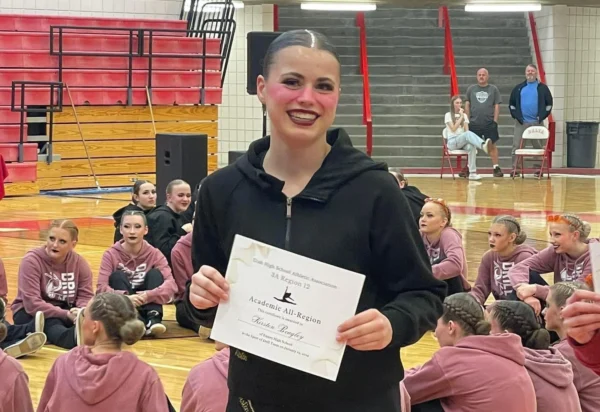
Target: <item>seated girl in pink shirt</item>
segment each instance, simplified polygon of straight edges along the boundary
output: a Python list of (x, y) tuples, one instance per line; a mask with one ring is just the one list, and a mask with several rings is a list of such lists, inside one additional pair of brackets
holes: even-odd
[[(33, 412), (33, 407), (28, 385), (28, 378), (19, 362), (10, 357), (0, 349), (0, 410), (4, 412)], [(7, 337), (7, 327), (4, 323), (0, 322), (0, 343)]]
[(581, 220), (578, 216), (570, 214), (563, 214), (549, 217), (550, 246), (516, 265), (508, 271), (508, 276), (519, 298), (534, 308), (538, 315), (541, 311), (541, 304), (539, 299), (545, 301), (549, 290), (548, 286), (529, 284), (530, 270), (541, 274), (554, 272), (554, 283), (577, 281), (584, 282), (586, 276), (592, 272), (588, 243), (596, 239), (588, 240), (591, 231), (591, 227), (588, 223)]
[(146, 329), (130, 299), (123, 295), (112, 293), (103, 293), (96, 295), (83, 312), (82, 323), (83, 346), (78, 347), (58, 357), (50, 371), (38, 407), (38, 411), (51, 412), (66, 411), (89, 412), (126, 411), (162, 412), (168, 411), (168, 402), (161, 381), (153, 368), (139, 359), (131, 352), (121, 351), (122, 344), (133, 345), (144, 335)]
[[(441, 348), (433, 355), (432, 359), (420, 367), (408, 370), (403, 381), (411, 399), (412, 412), (440, 410), (446, 412), (504, 411), (536, 412), (535, 392), (530, 378), (524, 366), (525, 356), (519, 337), (513, 334), (489, 335), (490, 325), (484, 319), (483, 309), (473, 297), (465, 293), (459, 293), (446, 298), (444, 302), (444, 312), (437, 325), (435, 333)], [(437, 409), (435, 405), (435, 400), (439, 400)]]
[(567, 283), (560, 282), (551, 286), (547, 296), (546, 307), (544, 310), (546, 324), (546, 328), (557, 333), (561, 340), (553, 346), (572, 364), (574, 375), (574, 384), (579, 396), (582, 412), (596, 412), (600, 411), (600, 377), (590, 369), (582, 364), (577, 358), (573, 349), (568, 342), (567, 332), (561, 312), (566, 305), (567, 300), (578, 290), (589, 290), (585, 284), (577, 282)]
[(435, 199), (427, 198), (422, 209), (419, 221), (419, 229), (431, 263), (434, 276), (438, 279), (446, 282), (448, 287), (447, 296), (471, 289), (467, 278), (467, 263), (462, 243), (462, 236), (458, 231), (451, 227), (451, 212), (443, 199)]
[(176, 285), (167, 261), (161, 251), (149, 244), (144, 238), (148, 231), (146, 217), (142, 211), (125, 211), (122, 216), (121, 223), (121, 231), (123, 238), (106, 251), (103, 255), (99, 271), (97, 286), (97, 292), (114, 292), (126, 295), (137, 309), (140, 317), (145, 322), (147, 335), (157, 336), (167, 331), (162, 321), (163, 315), (163, 305), (168, 303), (173, 297), (176, 291)]
[(528, 237), (519, 223), (512, 215), (500, 215), (494, 219), (488, 232), (488, 238), (490, 249), (483, 256), (480, 264), (476, 281), (470, 294), (476, 298), (483, 306), (491, 293), (496, 300), (507, 300), (513, 291), (508, 272), (514, 265), (537, 253), (535, 249), (530, 246), (523, 244)]
[(547, 330), (540, 327), (534, 311), (531, 307), (521, 301), (498, 301), (490, 306), (489, 317), (492, 328), (491, 332), (495, 334), (504, 333), (518, 334), (525, 349), (525, 365), (535, 388), (538, 412), (581, 412), (578, 394), (573, 381), (573, 370), (570, 362), (566, 359), (554, 348), (550, 346), (550, 335)]
[(77, 319), (81, 308), (85, 307), (93, 296), (91, 269), (86, 260), (75, 252), (79, 232), (75, 223), (69, 220), (58, 220), (51, 223), (45, 247), (41, 246), (28, 252), (22, 260), (18, 271), (18, 292), (12, 306), (14, 324), (27, 324), (34, 320), (38, 311), (43, 312), (45, 319), (44, 333), (50, 343), (69, 350), (78, 344)]

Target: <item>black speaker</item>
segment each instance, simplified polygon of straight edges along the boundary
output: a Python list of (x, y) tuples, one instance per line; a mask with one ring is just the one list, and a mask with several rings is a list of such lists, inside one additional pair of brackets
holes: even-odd
[(268, 47), (282, 32), (249, 32), (247, 35), (247, 93), (250, 95), (257, 95), (257, 87), (256, 82), (258, 75), (263, 74), (263, 63)]
[(208, 172), (208, 148), (207, 144), (208, 136), (200, 134), (174, 134), (160, 133), (156, 135), (156, 171), (157, 205), (163, 204), (166, 200), (166, 188), (169, 182), (176, 179), (182, 179), (189, 183), (192, 191), (201, 180), (207, 176)]

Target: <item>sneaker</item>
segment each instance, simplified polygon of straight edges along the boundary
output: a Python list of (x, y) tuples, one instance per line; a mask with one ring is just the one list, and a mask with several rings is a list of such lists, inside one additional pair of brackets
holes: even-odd
[(482, 146), (482, 150), (487, 154), (489, 154), (489, 145), (492, 143), (490, 139), (486, 139)]
[(77, 314), (75, 321), (75, 329), (76, 345), (78, 346), (82, 346), (83, 344), (83, 317), (84, 309), (80, 309)]
[(477, 181), (482, 179), (483, 178), (479, 175), (475, 173), (473, 174), (469, 174), (468, 179), (471, 180)]
[(504, 175), (500, 167), (498, 165), (493, 171), (493, 176), (496, 177), (503, 177)]
[(9, 356), (17, 359), (24, 356), (30, 355), (38, 351), (43, 347), (46, 342), (47, 338), (44, 333), (35, 332), (27, 335), (24, 339), (4, 349), (4, 352)]
[(162, 323), (162, 319), (157, 311), (150, 311), (148, 314), (148, 321), (146, 325), (146, 336), (154, 336), (154, 337), (162, 335), (166, 332), (166, 327)]
[(35, 316), (34, 322), (35, 326), (35, 332), (39, 333), (43, 333), (44, 332), (45, 322), (45, 317), (43, 313), (44, 312), (38, 311)]
[(198, 335), (201, 339), (208, 340), (210, 339), (210, 335), (213, 329), (202, 326), (200, 326), (198, 331)]

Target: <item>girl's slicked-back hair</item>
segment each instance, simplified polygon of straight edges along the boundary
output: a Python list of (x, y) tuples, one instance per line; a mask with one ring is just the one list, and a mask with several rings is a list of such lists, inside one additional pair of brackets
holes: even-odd
[(147, 180), (138, 180), (134, 183), (133, 188), (132, 202), (135, 203), (136, 203), (133, 196), (134, 195), (140, 196), (139, 195), (141, 187), (141, 186), (147, 183), (153, 184), (155, 184)]
[(130, 299), (124, 295), (113, 293), (101, 293), (94, 297), (89, 309), (92, 320), (99, 321), (103, 324), (107, 337), (117, 343), (125, 343), (128, 345), (132, 345), (142, 338), (145, 333), (145, 326), (143, 322), (138, 319), (138, 313)]
[(520, 301), (496, 301), (491, 307), (490, 313), (493, 319), (495, 319), (500, 327), (521, 337), (523, 346), (532, 349), (548, 349), (551, 340), (549, 332), (541, 327), (537, 319), (534, 311), (532, 307), (525, 303)]
[(503, 224), (507, 229), (509, 234), (515, 234), (516, 236), (514, 243), (517, 245), (523, 244), (527, 238), (526, 232), (522, 230), (521, 226), (517, 219), (510, 215), (500, 215), (495, 217), (492, 223)]
[(585, 283), (579, 282), (559, 282), (554, 284), (550, 287), (551, 299), (554, 304), (559, 307), (565, 306), (568, 299), (570, 297), (578, 290), (591, 290)]
[(335, 47), (326, 36), (316, 31), (304, 29), (298, 29), (284, 32), (273, 41), (268, 48), (263, 61), (263, 76), (267, 79), (271, 67), (274, 63), (276, 54), (283, 49), (294, 46), (298, 46), (320, 50), (328, 52), (334, 56), (336, 60), (340, 63), (340, 59)]
[(58, 228), (66, 230), (70, 234), (72, 240), (78, 241), (78, 237), (79, 231), (77, 225), (73, 221), (66, 219), (58, 219), (60, 220), (55, 220), (51, 223), (50, 228)]
[(485, 320), (483, 308), (469, 293), (458, 293), (447, 297), (444, 301), (444, 311), (441, 319), (446, 323), (452, 321), (460, 325), (463, 331), (466, 336), (473, 335), (488, 335), (490, 331), (490, 324)]

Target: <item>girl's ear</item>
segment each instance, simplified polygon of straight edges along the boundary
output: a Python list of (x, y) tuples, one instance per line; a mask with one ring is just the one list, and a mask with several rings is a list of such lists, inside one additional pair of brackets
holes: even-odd
[(266, 95), (265, 90), (266, 86), (266, 82), (265, 78), (261, 75), (260, 74), (257, 78), (257, 95), (259, 99), (259, 100), (264, 106), (266, 103)]

